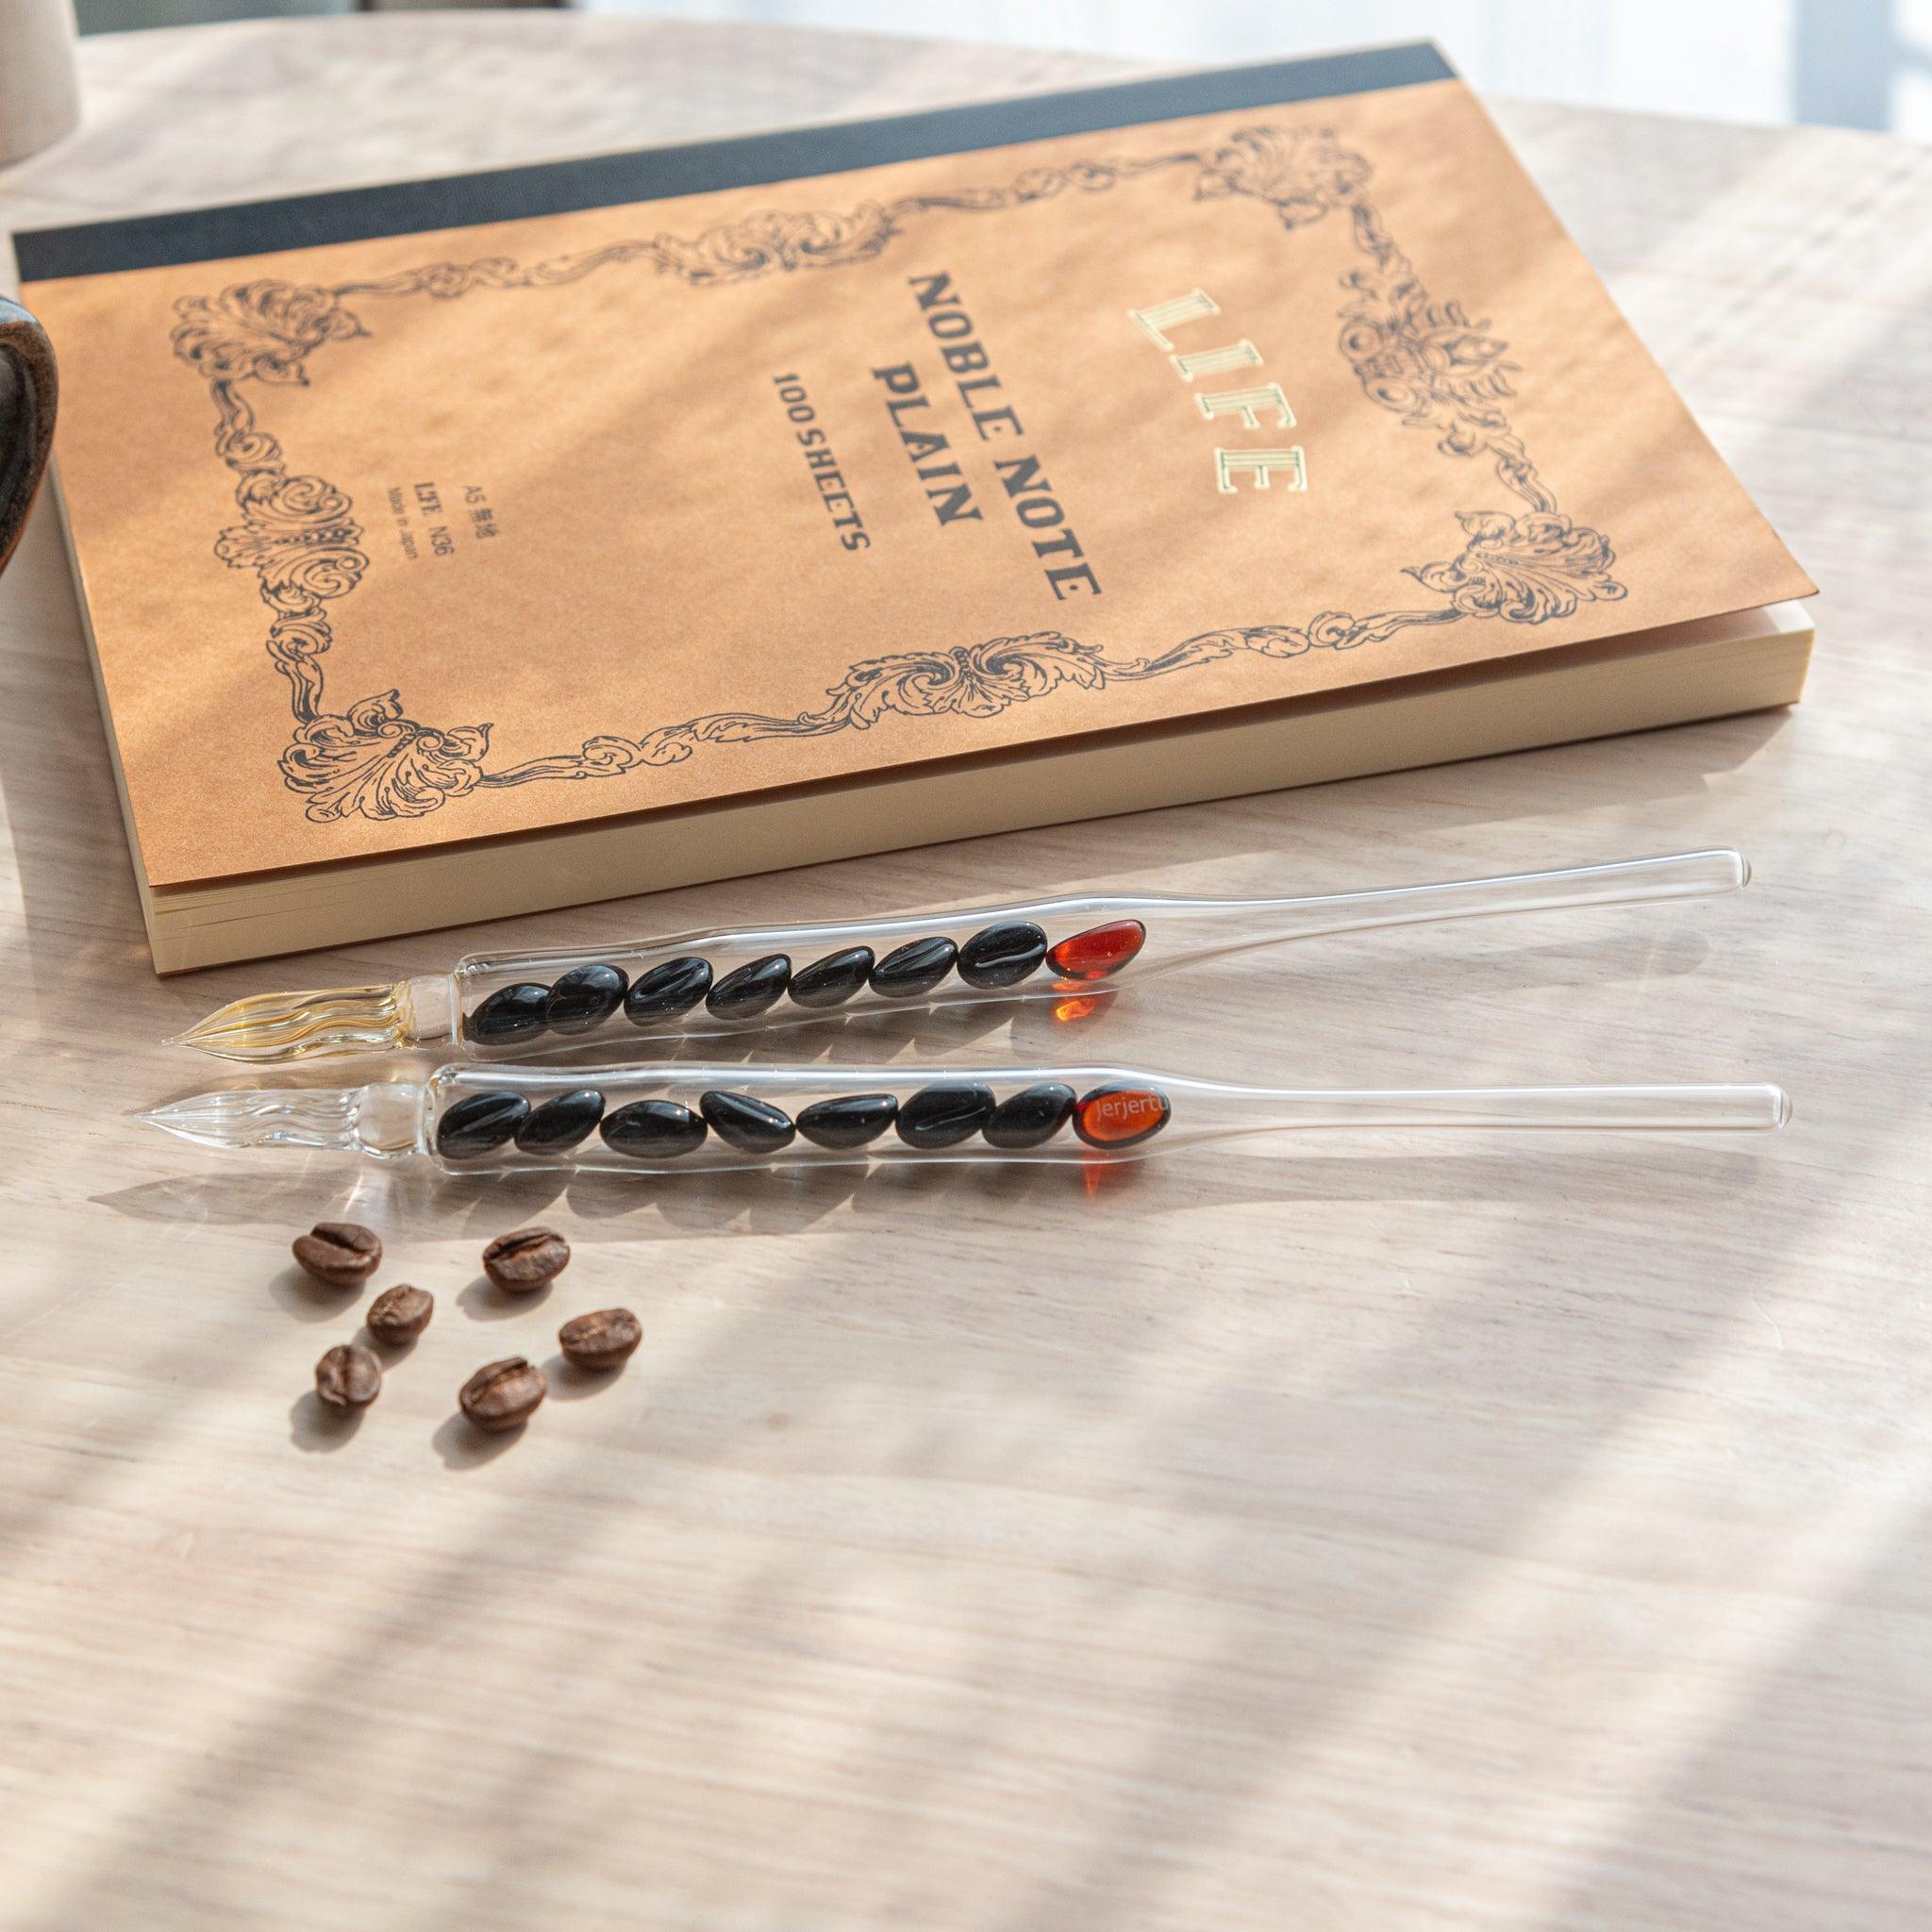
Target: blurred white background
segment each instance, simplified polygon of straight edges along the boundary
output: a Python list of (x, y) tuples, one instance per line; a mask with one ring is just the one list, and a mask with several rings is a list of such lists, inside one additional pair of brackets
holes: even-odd
[(892, 0), (591, 0), (591, 9), (858, 28), (1067, 48), (1180, 62), (1239, 61), (1397, 40), (1434, 38), (1474, 86), (1494, 92), (1759, 123), (1800, 121), (1888, 129), (1932, 139), (1932, 0), (955, 0), (943, 8), (922, 9)]
[[(909, 6), (906, 0), (575, 0), (586, 10), (856, 29), (1086, 50), (1179, 64), (1230, 62), (1404, 39), (1435, 38), (1473, 84), (1491, 92), (1757, 123), (1813, 122), (1932, 137), (1932, 0), (954, 0), (944, 8)], [(344, 11), (423, 0), (78, 0), (83, 29), (94, 31), (267, 13)]]

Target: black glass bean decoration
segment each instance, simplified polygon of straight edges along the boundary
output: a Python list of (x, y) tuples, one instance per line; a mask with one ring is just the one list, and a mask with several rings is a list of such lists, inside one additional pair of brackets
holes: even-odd
[(1063, 1129), (1074, 1109), (1075, 1095), (1072, 1086), (1049, 1082), (1025, 1088), (998, 1103), (983, 1130), (985, 1140), (994, 1147), (1012, 1152), (1041, 1146)]
[(675, 1158), (691, 1154), (706, 1141), (708, 1130), (705, 1121), (690, 1108), (664, 1099), (648, 1099), (629, 1104), (606, 1117), (601, 1125), (602, 1139), (617, 1153), (637, 1158)]
[(735, 970), (717, 982), (707, 997), (707, 1008), (716, 1018), (736, 1020), (754, 1017), (769, 1009), (785, 992), (791, 977), (790, 957), (781, 954), (763, 957)]
[(435, 1136), (438, 1154), (452, 1159), (471, 1158), (491, 1152), (511, 1140), (531, 1111), (526, 1098), (512, 1091), (492, 1091), (468, 1095), (447, 1108), (440, 1117)]
[(870, 1143), (891, 1128), (899, 1108), (895, 1095), (881, 1092), (836, 1097), (809, 1105), (797, 1115), (796, 1125), (800, 1134), (815, 1144), (829, 1149), (851, 1149)]
[(976, 1084), (932, 1084), (913, 1093), (900, 1106), (896, 1124), (899, 1138), (911, 1147), (923, 1150), (946, 1148), (966, 1141), (985, 1125), (994, 1111), (994, 1095), (990, 1088)]
[(703, 1000), (712, 984), (712, 968), (707, 959), (696, 956), (683, 956), (661, 964), (640, 975), (630, 988), (625, 999), (625, 1015), (634, 1024), (642, 1025), (657, 1020), (684, 1014)]
[(1044, 931), (1032, 922), (1015, 922), (985, 928), (970, 937), (959, 949), (958, 967), (961, 979), (976, 989), (998, 989), (1018, 984), (1037, 971), (1045, 958), (1048, 943)]
[(953, 969), (958, 950), (953, 940), (940, 936), (910, 941), (881, 958), (869, 974), (872, 991), (888, 999), (908, 999), (922, 996), (936, 988)]
[(741, 1151), (758, 1154), (776, 1153), (791, 1143), (796, 1132), (791, 1119), (779, 1108), (747, 1094), (712, 1090), (700, 1096), (700, 1109), (710, 1129), (725, 1143)]
[(812, 1009), (830, 1008), (843, 1005), (865, 987), (874, 963), (874, 953), (871, 947), (859, 946), (839, 951), (810, 963), (792, 975), (789, 994), (795, 1004)]
[(604, 1093), (591, 1088), (569, 1091), (536, 1108), (515, 1131), (515, 1142), (521, 1150), (535, 1155), (557, 1155), (575, 1148), (596, 1128), (604, 1113)]
[(561, 975), (551, 988), (545, 1009), (546, 1024), (555, 1031), (567, 1034), (588, 1033), (606, 1023), (624, 1001), (628, 985), (627, 974), (608, 963), (591, 963), (572, 969)]
[(485, 998), (464, 1022), (467, 1037), (479, 1043), (499, 1044), (535, 1037), (544, 1030), (550, 988), (537, 983), (522, 983), (501, 988)]

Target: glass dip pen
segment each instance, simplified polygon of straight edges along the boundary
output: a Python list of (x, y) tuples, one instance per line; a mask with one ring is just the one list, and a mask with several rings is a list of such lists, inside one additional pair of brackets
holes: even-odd
[(232, 1090), (186, 1098), (142, 1114), (143, 1122), (201, 1144), (228, 1149), (278, 1145), (351, 1151), (390, 1161), (424, 1156), (447, 1174), (603, 1170), (640, 1174), (874, 1161), (1093, 1161), (1137, 1158), (1156, 1148), (1286, 1131), (1348, 1128), (1766, 1130), (1783, 1126), (1790, 1109), (1783, 1090), (1769, 1084), (1354, 1090), (1305, 1090), (1230, 1084), (1108, 1065), (988, 1066), (911, 1071), (903, 1066), (762, 1065), (641, 1064), (601, 1070), (466, 1064), (442, 1066), (424, 1081), (315, 1090)]
[(1741, 888), (1750, 871), (1737, 851), (1710, 850), (1524, 874), (1301, 897), (1220, 899), (1150, 894), (1076, 895), (1001, 906), (789, 926), (696, 931), (598, 949), (469, 955), (448, 971), (388, 985), (254, 995), (225, 1006), (172, 1041), (236, 1060), (264, 1064), (455, 1043), (476, 1059), (504, 1058), (586, 1041), (618, 1058), (641, 1037), (691, 1039), (807, 1021), (841, 1008), (914, 1009), (974, 1000), (1058, 997), (1159, 974), (1206, 958), (1289, 941), (1423, 922), (1711, 895)]

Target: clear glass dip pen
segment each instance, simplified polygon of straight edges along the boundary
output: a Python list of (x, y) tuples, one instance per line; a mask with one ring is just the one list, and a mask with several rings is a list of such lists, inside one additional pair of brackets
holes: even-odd
[(1226, 1084), (1118, 1066), (977, 1067), (912, 1075), (905, 1067), (752, 1065), (642, 1064), (606, 1070), (445, 1065), (424, 1081), (320, 1090), (231, 1090), (177, 1101), (142, 1114), (143, 1122), (201, 1144), (228, 1149), (278, 1145), (349, 1150), (388, 1161), (425, 1157), (448, 1174), (602, 1170), (641, 1174), (834, 1162), (987, 1160), (1084, 1161), (1134, 1158), (1158, 1147), (1312, 1128), (1773, 1130), (1789, 1119), (1789, 1099), (1774, 1084), (1744, 1084), (1317, 1091)]
[(1507, 876), (1304, 897), (1214, 899), (1146, 894), (1079, 895), (983, 908), (790, 926), (697, 931), (598, 949), (469, 955), (449, 971), (387, 985), (253, 995), (223, 1008), (173, 1041), (240, 1061), (266, 1064), (455, 1042), (476, 1058), (516, 1057), (558, 1044), (606, 1043), (618, 1058), (638, 1038), (695, 1037), (801, 1022), (850, 1006), (903, 1009), (992, 998), (1045, 997), (1149, 977), (1210, 956), (1305, 938), (1422, 922), (1710, 895), (1741, 888), (1750, 871), (1737, 851), (1713, 850)]

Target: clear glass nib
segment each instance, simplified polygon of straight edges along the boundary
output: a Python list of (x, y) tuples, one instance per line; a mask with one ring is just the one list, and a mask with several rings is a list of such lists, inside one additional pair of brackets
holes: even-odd
[(142, 1124), (202, 1145), (226, 1150), (270, 1147), (297, 1147), (356, 1152), (380, 1159), (395, 1159), (419, 1151), (424, 1134), (425, 1087), (417, 1082), (394, 1082), (350, 1088), (224, 1090), (184, 1098), (138, 1114)]
[(144, 1111), (138, 1116), (142, 1123), (203, 1145), (225, 1149), (288, 1145), (353, 1151), (358, 1144), (355, 1129), (359, 1092), (356, 1090), (235, 1090), (204, 1093)]

